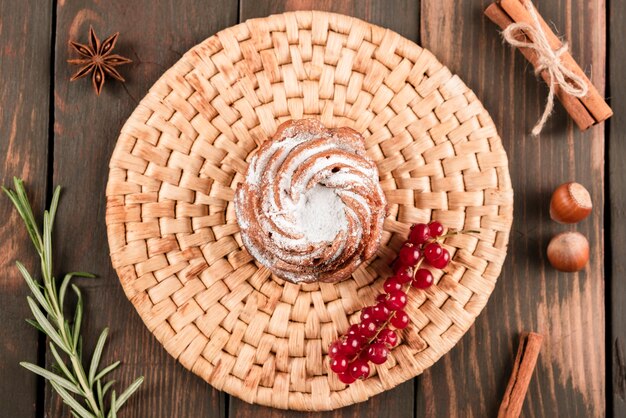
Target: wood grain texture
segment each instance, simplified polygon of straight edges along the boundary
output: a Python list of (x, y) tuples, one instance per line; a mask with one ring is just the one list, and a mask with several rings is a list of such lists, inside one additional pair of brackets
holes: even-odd
[[(102, 327), (111, 325), (111, 341), (104, 360), (124, 359), (123, 371), (115, 377), (125, 384), (141, 373), (148, 378), (143, 388), (123, 410), (122, 417), (144, 417), (261, 416), (495, 416), (513, 364), (518, 332), (527, 328), (543, 333), (546, 340), (521, 415), (529, 417), (556, 416), (602, 416), (605, 411), (605, 377), (603, 255), (604, 125), (580, 134), (560, 106), (538, 140), (527, 135), (541, 112), (548, 90), (534, 78), (522, 56), (502, 44), (495, 27), (481, 15), (488, 0), (422, 0), (421, 15), (418, 1), (240, 0), (240, 19), (297, 9), (324, 9), (349, 14), (395, 30), (412, 40), (419, 40), (474, 89), (494, 118), (508, 152), (516, 194), (515, 223), (508, 260), (497, 287), (485, 310), (460, 344), (417, 380), (417, 391), (411, 381), (368, 402), (325, 414), (300, 414), (251, 406), (221, 394), (178, 365), (148, 332), (124, 296), (109, 260), (104, 224), (104, 191), (108, 160), (120, 128), (145, 91), (187, 49), (218, 30), (237, 22), (237, 0), (125, 1), (59, 1), (55, 66), (54, 183), (66, 186), (57, 227), (57, 265), (64, 269), (88, 269), (101, 276), (97, 280), (80, 282), (88, 301), (85, 328), (89, 350)], [(29, 0), (0, 1), (0, 73), (7, 82), (0, 82), (0, 181), (7, 186), (14, 174), (25, 178), (36, 212), (43, 210), (47, 184), (46, 173), (48, 140), (49, 68), (52, 3)], [(625, 227), (622, 221), (626, 204), (626, 179), (620, 158), (626, 154), (626, 101), (620, 93), (626, 91), (625, 0), (611, 0), (610, 50), (611, 104), (616, 114), (610, 121), (609, 166), (611, 267), (610, 295), (609, 382), (608, 407), (613, 416), (626, 416), (626, 340)], [(28, 292), (12, 263), (18, 258), (35, 270), (37, 266), (20, 221), (6, 199), (0, 198), (1, 240), (3, 252), (0, 263), (0, 321), (4, 324), (0, 349), (0, 400), (3, 417), (35, 417), (36, 379), (17, 365), (20, 360), (36, 361), (38, 335), (22, 322), (29, 314), (24, 298)], [(559, 0), (537, 2), (540, 11), (570, 42), (574, 54), (600, 91), (605, 87), (605, 1)], [(116, 49), (135, 63), (120, 69), (127, 79), (125, 86), (107, 80), (103, 96), (96, 98), (87, 79), (69, 85), (69, 38), (84, 42), (91, 23), (102, 37), (119, 30), (122, 34)], [(556, 185), (574, 179), (590, 189), (595, 207), (592, 216), (573, 228), (549, 221), (547, 202)], [(544, 251), (551, 236), (565, 230), (578, 230), (590, 238), (592, 263), (579, 274), (560, 274), (549, 268)], [(48, 387), (45, 416), (68, 416)]]
[[(304, 0), (277, 1), (265, 0), (242, 0), (240, 10), (240, 21), (255, 17), (260, 17), (292, 10), (320, 10), (340, 13), (360, 18), (375, 24), (392, 29), (411, 40), (417, 41), (419, 25), (419, 0), (376, 0), (358, 1)], [(392, 390), (377, 396), (366, 402), (350, 406), (333, 412), (313, 413), (301, 413), (251, 406), (236, 398), (230, 397), (230, 403), (229, 416), (238, 418), (260, 416), (283, 417), (302, 417), (306, 416), (325, 417), (353, 416), (364, 417), (413, 417), (414, 382), (409, 381)]]
[(394, 30), (408, 39), (417, 42), (419, 34), (419, 0), (348, 0), (344, 1), (322, 0), (240, 0), (240, 11), (239, 18), (241, 22), (250, 18), (267, 16), (273, 14), (297, 10), (319, 10), (345, 14), (362, 19), (374, 24)]
[[(35, 212), (39, 214), (45, 206), (49, 117), (50, 47), (51, 5), (47, 2), (42, 3), (36, 0), (26, 0), (18, 2), (0, 2), (0, 115), (0, 184), (12, 187), (12, 178), (16, 176), (24, 179)], [(37, 363), (38, 333), (23, 321), (31, 316), (25, 297), (29, 294), (27, 286), (15, 266), (16, 259), (22, 261), (33, 274), (39, 271), (39, 263), (22, 222), (8, 198), (0, 196), (0, 241), (2, 248), (0, 259), (0, 322), (2, 326), (0, 342), (0, 395), (1, 415), (9, 417), (29, 417), (35, 415), (37, 391), (36, 377), (18, 365), (21, 360)]]
[(608, 402), (609, 413), (616, 417), (626, 416), (626, 280), (626, 225), (624, 221), (626, 213), (626, 172), (623, 161), (626, 151), (626, 43), (622, 41), (626, 38), (626, 0), (612, 0), (610, 6), (609, 35), (611, 40), (609, 52), (609, 83), (611, 95), (611, 105), (614, 111), (614, 117), (609, 121), (608, 168), (610, 199), (609, 231), (606, 232), (610, 241), (611, 264), (606, 263), (610, 272), (607, 285), (607, 294), (609, 299), (610, 337), (607, 342), (611, 358), (607, 361), (609, 369), (607, 380), (607, 386), (610, 390)]
[[(495, 415), (512, 367), (519, 332), (525, 329), (543, 333), (545, 337), (536, 372), (532, 379), (522, 413), (526, 417), (559, 416), (603, 416), (605, 409), (605, 384), (603, 248), (604, 126), (599, 126), (580, 134), (560, 105), (539, 138), (533, 138), (528, 134), (539, 116), (548, 90), (535, 79), (521, 55), (502, 43), (495, 26), (482, 15), (488, 1), (422, 0), (421, 36), (423, 44), (473, 88), (496, 122), (509, 157), (512, 181), (516, 193), (515, 216), (508, 258), (497, 286), (486, 308), (470, 331), (453, 350), (418, 379), (417, 415), (479, 417)], [(588, 73), (599, 91), (604, 92), (605, 42), (605, 1), (560, 0), (538, 3), (538, 8), (546, 20), (552, 21), (570, 43), (573, 55)], [(556, 273), (544, 257), (548, 241), (557, 232), (576, 229), (588, 237), (591, 248), (591, 262), (583, 272), (572, 274)], [(559, 225), (549, 219), (548, 209), (551, 192), (562, 182), (576, 180), (589, 188), (595, 208), (591, 216), (576, 226)]]
[[(111, 336), (102, 364), (119, 358), (123, 363), (116, 377), (123, 386), (140, 374), (146, 377), (145, 384), (123, 409), (122, 417), (186, 417), (223, 416), (225, 412), (225, 396), (175, 362), (148, 331), (125, 296), (110, 261), (104, 220), (106, 173), (111, 152), (124, 122), (148, 89), (165, 70), (175, 63), (186, 50), (221, 29), (236, 23), (237, 0), (215, 0), (209, 4), (201, 0), (137, 1), (128, 2), (120, 0), (103, 2), (95, 1), (59, 2), (58, 9), (55, 76), (54, 182), (66, 186), (66, 191), (58, 219), (57, 234), (64, 239), (56, 243), (58, 264), (67, 269), (83, 269), (96, 273), (100, 278), (79, 281), (86, 298), (84, 329), (87, 350), (91, 350), (101, 329), (110, 325)], [(131, 58), (135, 63), (119, 68), (127, 80), (125, 85), (107, 79), (102, 95), (98, 98), (93, 91), (90, 80), (84, 79), (70, 83), (68, 78), (76, 69), (65, 62), (71, 57), (68, 40), (85, 42), (90, 24), (101, 39), (118, 30), (121, 34), (115, 49), (119, 54)], [(69, 414), (48, 388), (46, 399), (46, 415), (55, 417)]]

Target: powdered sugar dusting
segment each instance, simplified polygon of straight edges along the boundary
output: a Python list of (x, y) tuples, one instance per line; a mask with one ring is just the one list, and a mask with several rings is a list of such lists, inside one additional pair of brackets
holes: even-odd
[(345, 231), (347, 227), (347, 222), (343, 203), (334, 189), (328, 188), (322, 185), (317, 184), (306, 192), (301, 198), (299, 204), (296, 208), (294, 215), (299, 228), (305, 236), (307, 241), (312, 243), (332, 241), (340, 231)]

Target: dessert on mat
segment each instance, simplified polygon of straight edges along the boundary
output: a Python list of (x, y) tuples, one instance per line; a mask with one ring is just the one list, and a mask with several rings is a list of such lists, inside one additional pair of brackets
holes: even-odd
[(329, 129), (315, 119), (287, 121), (281, 125), (272, 139), (263, 143), (250, 163), (245, 180), (237, 186), (234, 204), (243, 243), (252, 256), (278, 276), (295, 283), (316, 281), (335, 282), (348, 278), (361, 263), (374, 255), (380, 242), (386, 210), (386, 200), (379, 183), (379, 174), (375, 163), (365, 155), (364, 139), (358, 132), (346, 127)]

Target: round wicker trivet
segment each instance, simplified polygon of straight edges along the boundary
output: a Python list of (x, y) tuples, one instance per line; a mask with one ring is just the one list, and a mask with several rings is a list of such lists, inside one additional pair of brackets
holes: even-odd
[[(328, 410), (359, 402), (416, 376), (452, 348), (471, 325), (491, 294), (505, 258), (511, 222), (513, 197), (506, 156), (492, 120), (472, 91), (426, 50), (391, 31), (343, 15), (305, 11), (254, 19), (219, 32), (190, 50), (157, 81), (123, 127), (110, 163), (106, 218), (112, 261), (127, 295), (147, 326), (172, 356), (215, 387), (251, 403), (300, 410)], [(349, 126), (364, 134), (369, 154), (377, 163), (390, 210), (378, 256), (354, 273), (353, 278), (337, 284), (294, 285), (271, 276), (268, 270), (255, 263), (242, 245), (232, 204), (233, 192), (257, 146), (273, 134), (278, 124), (288, 118), (316, 117), (329, 127)], [(330, 343), (358, 318), (359, 309), (373, 302), (390, 270), (388, 265), (408, 233), (409, 224), (437, 219), (450, 228), (481, 230), (480, 235), (458, 235), (445, 242), (454, 255), (452, 264), (428, 291), (412, 291), (407, 309), (412, 321), (387, 364), (377, 367), (374, 376), (346, 387), (328, 370), (325, 353)]]

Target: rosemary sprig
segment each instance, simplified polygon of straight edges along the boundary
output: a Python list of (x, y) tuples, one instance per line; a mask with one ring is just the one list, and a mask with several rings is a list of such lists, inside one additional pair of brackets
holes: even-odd
[[(42, 283), (37, 282), (20, 261), (16, 261), (17, 267), (30, 289), (32, 296), (27, 296), (27, 301), (34, 317), (26, 321), (49, 337), (50, 352), (54, 358), (53, 372), (31, 363), (25, 362), (19, 363), (25, 368), (49, 381), (53, 388), (70, 408), (73, 416), (83, 418), (115, 418), (118, 411), (143, 382), (143, 375), (131, 383), (119, 397), (114, 390), (111, 390), (114, 380), (104, 382), (103, 378), (120, 365), (119, 360), (106, 367), (99, 369), (101, 358), (108, 334), (108, 328), (104, 329), (100, 335), (87, 369), (83, 365), (82, 338), (80, 333), (83, 313), (83, 299), (80, 289), (70, 281), (74, 277), (94, 278), (93, 274), (82, 272), (74, 272), (66, 274), (58, 287), (53, 272), (52, 245), (52, 231), (60, 194), (60, 186), (55, 189), (49, 210), (44, 211), (42, 232), (37, 225), (22, 180), (14, 177), (14, 190), (2, 188), (12, 202), (25, 224), (26, 228), (41, 261)], [(75, 312), (71, 323), (65, 316), (63, 309), (66, 294), (69, 287), (78, 296)], [(105, 404), (105, 398), (110, 389), (110, 396)]]

